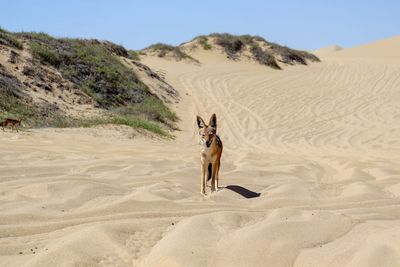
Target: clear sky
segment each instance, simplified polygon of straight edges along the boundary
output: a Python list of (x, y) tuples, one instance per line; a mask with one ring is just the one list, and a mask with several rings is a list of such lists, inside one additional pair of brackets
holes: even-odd
[(198, 35), (216, 32), (227, 32), (235, 34), (253, 34), (262, 36), (268, 40), (294, 48), (311, 50), (334, 44), (338, 44), (344, 47), (350, 47), (400, 34), (400, 0), (318, 0), (285, 0), (281, 1), (257, 0), (172, 0), (168, 1), (158, 0), (113, 0), (67, 0), (63, 1), (49, 0), (5, 0), (0, 2), (0, 26), (10, 31), (42, 31), (58, 37), (94, 38), (112, 41), (131, 49), (140, 49), (153, 43), (162, 42), (175, 45), (189, 40)]

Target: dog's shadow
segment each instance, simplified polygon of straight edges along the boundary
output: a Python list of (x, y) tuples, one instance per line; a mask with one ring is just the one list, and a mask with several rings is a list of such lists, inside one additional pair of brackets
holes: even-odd
[(256, 198), (260, 196), (261, 194), (262, 193), (255, 192), (238, 185), (229, 185), (225, 187), (224, 188), (232, 191), (238, 194), (239, 194), (245, 198), (249, 199), (252, 198)]

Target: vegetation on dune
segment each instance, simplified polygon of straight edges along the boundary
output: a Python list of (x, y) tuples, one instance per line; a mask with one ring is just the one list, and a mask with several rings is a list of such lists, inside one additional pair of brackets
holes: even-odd
[(72, 47), (71, 53), (64, 55), (65, 60), (60, 72), (68, 79), (79, 85), (90, 95), (104, 108), (108, 108), (123, 105), (133, 104), (142, 102), (151, 95), (146, 85), (138, 78), (134, 72), (125, 66), (103, 46), (84, 40), (63, 40)]
[[(238, 59), (242, 52), (249, 51), (253, 59), (263, 65), (265, 65), (275, 69), (281, 69), (277, 61), (287, 64), (292, 64), (297, 63), (307, 65), (307, 61), (317, 62), (320, 60), (316, 56), (310, 53), (293, 49), (270, 42), (259, 36), (245, 35), (234, 35), (227, 33), (213, 33), (209, 35), (202, 35), (198, 36), (193, 39), (195, 41), (205, 50), (212, 49), (212, 45), (208, 42), (211, 37), (214, 43), (222, 48), (226, 55), (231, 59)], [(192, 58), (177, 47), (161, 43), (157, 43), (146, 48), (141, 52), (153, 51), (157, 52), (159, 57), (164, 57), (170, 54), (178, 60), (186, 58)]]
[(30, 105), (24, 101), (15, 96), (11, 91), (7, 91), (0, 88), (0, 120), (2, 121), (5, 117), (16, 119), (18, 118), (31, 123), (35, 123), (39, 113), (36, 107)]
[(214, 33), (209, 36), (216, 38), (216, 44), (222, 47), (229, 58), (235, 59), (238, 56), (237, 53), (242, 50), (242, 49), (246, 43), (247, 39), (243, 36), (235, 36), (227, 33), (221, 34)]
[(5, 72), (4, 68), (0, 67), (0, 118), (1, 120), (5, 117), (15, 118), (13, 119), (20, 118), (26, 120), (30, 120), (35, 117), (38, 112), (37, 108), (30, 105), (24, 100), (24, 96), (22, 92), (21, 93), (22, 86), (21, 82), (15, 77)]
[(8, 32), (0, 27), (0, 44), (6, 45), (20, 50), (23, 49), (23, 45), (22, 44), (13, 34)]
[(172, 55), (175, 59), (179, 61), (179, 60), (188, 59), (197, 62), (199, 61), (197, 60), (181, 50), (179, 47), (174, 46), (162, 43), (157, 43), (152, 45), (142, 50), (147, 51), (152, 51), (157, 52), (157, 56), (160, 57), (164, 57), (168, 55)]
[(258, 41), (265, 40), (258, 36), (254, 36), (246, 35), (237, 36), (225, 33), (221, 34), (214, 33), (209, 36), (216, 38), (216, 44), (221, 46), (224, 50), (228, 57), (234, 59), (238, 57), (238, 53), (242, 51), (246, 47), (248, 46), (251, 53), (255, 60), (261, 64), (269, 66), (275, 69), (280, 69), (280, 68), (274, 56), (269, 52), (262, 49), (257, 42)]
[[(292, 64), (295, 62), (306, 65), (308, 60), (315, 62), (319, 61), (318, 57), (305, 51), (296, 50), (270, 42), (259, 36), (243, 35), (238, 36), (225, 33), (214, 33), (209, 35), (215, 38), (216, 44), (222, 47), (229, 58), (236, 59), (244, 49), (248, 48), (255, 60), (261, 64), (269, 66), (276, 69), (280, 69), (277, 60), (287, 64)], [(269, 47), (269, 51), (260, 47), (259, 43), (264, 43)], [(280, 56), (276, 59), (275, 55)]]
[(96, 40), (70, 39), (56, 39), (46, 35), (34, 33), (24, 33), (24, 36), (31, 39), (30, 46), (31, 51), (34, 57), (39, 59), (43, 63), (49, 64), (57, 68), (66, 79), (76, 84), (86, 93), (92, 97), (99, 103), (101, 107), (108, 109), (116, 106), (140, 103), (151, 95), (147, 87), (137, 76), (134, 72), (121, 63), (115, 54), (117, 50), (118, 53), (129, 57), (128, 52), (123, 48), (108, 42), (100, 42)]
[(144, 119), (128, 115), (123, 116), (116, 116), (108, 118), (99, 118), (84, 120), (77, 123), (82, 127), (88, 128), (93, 127), (100, 125), (108, 124), (125, 125), (133, 128), (137, 128), (144, 129), (162, 136), (173, 138), (173, 136), (163, 129), (160, 125)]
[(281, 61), (284, 63), (291, 64), (292, 62), (296, 62), (305, 65), (308, 63), (306, 61), (307, 59), (313, 62), (320, 62), (319, 58), (312, 54), (305, 51), (296, 50), (288, 48), (289, 47), (279, 45), (275, 43), (268, 42), (268, 44), (272, 50), (276, 53), (282, 57)]
[(129, 58), (133, 60), (140, 61), (140, 56), (139, 52), (133, 50), (129, 50), (128, 53), (129, 54)]
[(173, 136), (162, 127), (158, 124), (142, 118), (133, 115), (129, 115), (111, 114), (110, 116), (106, 117), (87, 118), (81, 119), (75, 119), (63, 117), (59, 116), (54, 118), (50, 121), (51, 125), (59, 128), (78, 127), (90, 128), (102, 125), (112, 124), (117, 125), (123, 125), (138, 129), (144, 129), (159, 135), (166, 137), (173, 138)]
[[(50, 116), (46, 116), (45, 114), (48, 113), (48, 107), (38, 107), (30, 103), (20, 96), (18, 92), (10, 90), (4, 90), (0, 85), (0, 120), (6, 118), (19, 119), (23, 121), (23, 125), (31, 127), (47, 127), (51, 126), (56, 127), (60, 127), (60, 125), (65, 125), (68, 118), (57, 113), (55, 113)], [(1, 73), (0, 76), (1, 79)]]
[(148, 120), (157, 121), (163, 123), (167, 125), (173, 129), (177, 129), (175, 123), (178, 119), (178, 117), (175, 112), (174, 112), (169, 109), (163, 104), (161, 100), (153, 96), (147, 98), (141, 103), (135, 105), (131, 105), (117, 108), (115, 110), (116, 113), (126, 116), (128, 115), (141, 116)]
[(33, 56), (41, 61), (41, 63), (45, 64), (47, 63), (53, 66), (58, 67), (60, 66), (61, 62), (59, 56), (56, 52), (56, 51), (46, 44), (45, 43), (35, 42), (31, 42), (30, 45), (31, 52)]
[(262, 50), (260, 46), (256, 43), (253, 43), (251, 46), (250, 51), (252, 54), (255, 60), (256, 60), (261, 64), (269, 66), (275, 69), (281, 69), (279, 65), (277, 63), (274, 56), (269, 53), (269, 52)]
[(297, 50), (300, 55), (309, 60), (313, 62), (320, 62), (320, 59), (315, 55), (306, 51), (301, 51)]
[[(109, 123), (126, 125), (136, 128), (142, 128), (165, 136), (169, 135), (163, 128), (177, 129), (175, 122), (179, 119), (158, 97), (152, 94), (146, 84), (144, 84), (134, 72), (123, 64), (118, 57), (124, 57), (137, 60), (139, 55), (134, 51), (128, 51), (121, 46), (108, 42), (103, 42), (95, 40), (71, 39), (66, 38), (60, 39), (54, 38), (44, 33), (19, 33), (13, 34), (0, 30), (0, 43), (3, 44), (3, 35), (10, 39), (24, 39), (28, 41), (30, 50), (34, 59), (38, 62), (54, 67), (61, 73), (64, 78), (70, 81), (92, 98), (103, 108), (107, 111), (105, 118), (84, 119), (80, 120), (71, 118), (56, 112), (47, 112), (44, 117), (41, 110), (23, 99), (20, 94), (22, 84), (17, 80), (12, 83), (18, 84), (18, 88), (13, 88), (8, 84), (0, 87), (1, 98), (0, 103), (0, 113), (4, 116), (18, 117), (22, 118), (32, 126), (52, 126), (59, 127), (82, 126), (86, 127)], [(0, 85), (10, 80), (4, 72), (0, 72)], [(6, 91), (2, 88), (11, 88)], [(14, 95), (17, 91), (18, 96)]]
[[(142, 104), (140, 108), (133, 106), (125, 108), (121, 108), (116, 112), (109, 113), (108, 116), (93, 118), (70, 118), (57, 113), (52, 114), (52, 116), (42, 116), (43, 111), (39, 108), (26, 102), (23, 99), (17, 98), (11, 90), (0, 90), (0, 121), (7, 117), (8, 118), (21, 119), (26, 126), (41, 127), (55, 127), (59, 128), (76, 127), (83, 127), (88, 128), (108, 124), (125, 125), (134, 128), (139, 128), (144, 129), (162, 136), (173, 138), (173, 136), (169, 133), (158, 123), (152, 122), (149, 118), (155, 115), (159, 116), (158, 121), (164, 120), (163, 114), (158, 112), (158, 110), (163, 110), (165, 106), (160, 103), (152, 108), (149, 108)], [(148, 114), (144, 114), (138, 111), (141, 109), (148, 109)], [(173, 115), (168, 117), (172, 120), (177, 120), (176, 114), (172, 113)], [(171, 123), (171, 127), (175, 127), (175, 125)], [(168, 109), (166, 112), (170, 112)]]
[(33, 39), (45, 41), (56, 39), (54, 38), (48, 34), (43, 32), (21, 32), (19, 33), (15, 33), (16, 36), (25, 37), (29, 39)]
[(212, 47), (208, 42), (208, 38), (205, 36), (198, 36), (197, 38), (199, 42), (199, 43), (202, 47), (204, 50), (208, 50), (212, 49)]

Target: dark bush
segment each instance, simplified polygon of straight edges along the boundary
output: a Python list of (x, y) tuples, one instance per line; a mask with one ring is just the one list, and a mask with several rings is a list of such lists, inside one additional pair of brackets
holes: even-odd
[(247, 39), (246, 38), (242, 38), (238, 36), (234, 36), (229, 34), (213, 34), (210, 36), (216, 37), (216, 44), (221, 46), (224, 50), (228, 57), (234, 59), (237, 57), (237, 53), (243, 48)]
[(252, 54), (255, 60), (256, 60), (261, 64), (269, 66), (276, 69), (281, 69), (279, 65), (277, 63), (274, 56), (267, 52), (262, 50), (260, 46), (255, 43), (251, 46), (250, 51)]
[(267, 42), (270, 47), (276, 54), (281, 56), (281, 61), (284, 63), (288, 64), (292, 64), (296, 62), (300, 64), (307, 65), (307, 63), (306, 59), (310, 60), (314, 62), (320, 62), (319, 58), (312, 54), (304, 51), (301, 51), (288, 48), (288, 47), (269, 42)]

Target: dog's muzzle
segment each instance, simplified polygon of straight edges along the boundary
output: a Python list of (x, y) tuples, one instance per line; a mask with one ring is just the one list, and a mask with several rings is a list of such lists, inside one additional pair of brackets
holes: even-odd
[(206, 142), (206, 146), (209, 147), (211, 146), (209, 145), (211, 145), (213, 140), (212, 139), (207, 141)]

